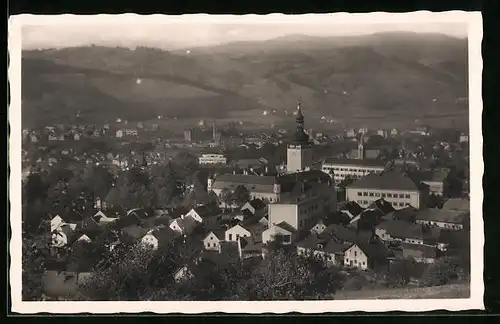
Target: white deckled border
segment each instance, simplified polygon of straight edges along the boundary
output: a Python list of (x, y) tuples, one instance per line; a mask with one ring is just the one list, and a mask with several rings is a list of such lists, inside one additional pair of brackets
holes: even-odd
[[(438, 13), (433, 13), (426, 10), (410, 13), (348, 13), (289, 15), (278, 14), (260, 15), (215, 15), (202, 14), (173, 16), (151, 15), (144, 16), (133, 14), (84, 16), (70, 15), (39, 16), (26, 14), (10, 17), (8, 43), (10, 62), (8, 73), (11, 93), (11, 103), (8, 110), (11, 133), (9, 138), (11, 227), (12, 233), (10, 245), (11, 266), (10, 273), (10, 284), (13, 312), (32, 314), (41, 312), (54, 313), (134, 313), (143, 312), (166, 313), (186, 313), (191, 314), (212, 312), (235, 313), (286, 313), (290, 312), (311, 313), (360, 311), (414, 311), (484, 309), (483, 298), (484, 289), (483, 278), (483, 250), (484, 240), (482, 210), (483, 193), (482, 188), (483, 165), (482, 152), (482, 128), (481, 124), (482, 102), (481, 90), (482, 70), (481, 45), (482, 39), (482, 21), (480, 12), (453, 11)], [(180, 302), (23, 302), (21, 298), (21, 253), (22, 249), (21, 226), (21, 45), (21, 29), (23, 25), (51, 25), (64, 27), (70, 24), (121, 24), (132, 23), (141, 25), (170, 23), (175, 24), (212, 23), (216, 24), (233, 23), (239, 24), (284, 23), (302, 24), (319, 23), (332, 25), (341, 24), (398, 24), (463, 23), (468, 25), (469, 56), (470, 174), (471, 206), (471, 296), (467, 299), (375, 300), (291, 301), (280, 301)]]

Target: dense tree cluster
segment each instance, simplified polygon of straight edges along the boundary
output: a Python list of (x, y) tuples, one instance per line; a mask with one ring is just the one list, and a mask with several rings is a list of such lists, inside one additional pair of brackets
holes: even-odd
[[(95, 271), (90, 280), (85, 282), (80, 288), (86, 299), (93, 300), (292, 300), (315, 299), (331, 299), (336, 290), (341, 286), (342, 282), (338, 269), (325, 267), (321, 262), (311, 258), (299, 257), (284, 249), (270, 249), (264, 260), (257, 264), (244, 262), (236, 259), (229, 263), (215, 264), (205, 261), (193, 262), (193, 256), (182, 242), (175, 242), (155, 251), (145, 250), (139, 245), (134, 245), (128, 251), (117, 250), (109, 258), (108, 266)], [(174, 282), (173, 273), (183, 265), (188, 265), (192, 277), (180, 282)]]

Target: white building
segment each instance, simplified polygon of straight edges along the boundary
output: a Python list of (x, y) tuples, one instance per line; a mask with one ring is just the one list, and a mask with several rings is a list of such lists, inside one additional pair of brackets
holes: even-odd
[(463, 230), (465, 226), (469, 224), (470, 213), (465, 211), (451, 210), (430, 208), (423, 210), (419, 211), (416, 216), (416, 223), (451, 230)]
[(459, 138), (459, 142), (461, 143), (465, 143), (469, 141), (469, 135), (465, 134), (461, 134)]
[(211, 153), (207, 154), (202, 154), (198, 159), (199, 164), (204, 165), (214, 165), (227, 164), (227, 159), (224, 154), (218, 154)]
[(297, 129), (293, 137), (291, 143), (287, 147), (287, 167), (286, 169), (288, 173), (292, 173), (304, 171), (309, 169), (313, 163), (313, 154), (312, 145), (310, 141), (309, 137), (304, 130), (304, 117), (302, 113), (300, 103), (299, 103), (297, 108), (296, 119), (296, 125)]
[(378, 174), (370, 174), (356, 181), (347, 187), (346, 194), (347, 201), (356, 201), (361, 207), (365, 208), (369, 206), (375, 201), (381, 198), (392, 204), (395, 209), (402, 209), (409, 205), (418, 209), (425, 208), (428, 200), (429, 192), (429, 187), (408, 174), (409, 173), (394, 171), (389, 171)]
[(251, 235), (250, 231), (249, 231), (239, 224), (232, 227), (225, 232), (225, 241), (230, 242), (230, 241), (237, 242), (240, 237), (250, 237)]
[(205, 250), (210, 251), (220, 251), (220, 244), (223, 239), (222, 234), (211, 231), (203, 240), (203, 243)]
[(372, 173), (378, 173), (382, 172), (385, 168), (385, 164), (381, 161), (376, 160), (358, 159), (342, 159), (328, 158), (323, 162), (322, 167), (322, 171), (332, 176), (335, 183), (337, 184), (343, 181), (347, 177), (351, 177), (357, 179)]
[(282, 222), (278, 224), (272, 225), (266, 230), (262, 234), (262, 243), (266, 244), (267, 243), (274, 241), (279, 237), (280, 243), (288, 245), (295, 241), (297, 232), (291, 225), (285, 222)]
[(284, 222), (288, 223), (294, 230), (308, 230), (312, 228), (325, 213), (325, 203), (321, 196), (315, 195), (309, 191), (302, 196), (271, 204), (268, 205), (269, 223), (269, 227)]

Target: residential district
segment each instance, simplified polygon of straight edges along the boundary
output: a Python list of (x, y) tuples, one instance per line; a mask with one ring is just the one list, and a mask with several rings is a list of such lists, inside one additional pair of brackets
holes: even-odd
[[(295, 123), (294, 130), (259, 131), (245, 134), (233, 125), (221, 127), (202, 121), (179, 137), (160, 137), (158, 125), (140, 122), (136, 125), (120, 120), (102, 125), (56, 125), (37, 130), (23, 130), (23, 293), (27, 299), (50, 300), (65, 299), (106, 264), (106, 260), (72, 257), (79, 246), (97, 244), (109, 252), (123, 245), (139, 245), (146, 250), (157, 250), (177, 242), (188, 246), (190, 258), (177, 264), (168, 275), (178, 284), (197, 276), (196, 266), (200, 260), (208, 260), (220, 267), (232, 260), (238, 262), (252, 260), (255, 267), (266, 258), (273, 242), (292, 250), (294, 257), (313, 256), (328, 268), (341, 269), (348, 277), (391, 272), (400, 263), (409, 260), (423, 271), (444, 259), (453, 257), (469, 263), (469, 223), (470, 219), (469, 192), (468, 135), (455, 130), (433, 130), (425, 126), (414, 130), (382, 129), (349, 129), (330, 135), (306, 129), (300, 103), (294, 113)], [(418, 285), (422, 275), (415, 274), (406, 281)]]

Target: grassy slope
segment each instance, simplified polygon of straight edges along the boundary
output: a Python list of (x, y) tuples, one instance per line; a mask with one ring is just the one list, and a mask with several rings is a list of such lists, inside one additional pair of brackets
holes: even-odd
[[(193, 49), (189, 55), (182, 51), (170, 52), (147, 48), (132, 50), (121, 48), (87, 47), (25, 52), (23, 56), (23, 103), (24, 121), (28, 124), (71, 118), (78, 109), (87, 113), (87, 118), (109, 118), (117, 116), (130, 119), (139, 119), (160, 114), (202, 118), (209, 116), (220, 118), (241, 110), (254, 111), (256, 116), (262, 109), (291, 110), (299, 98), (303, 101), (310, 117), (331, 114), (342, 120), (350, 120), (358, 118), (422, 118), (423, 114), (434, 117), (440, 114), (459, 114), (467, 110), (466, 104), (456, 104), (456, 97), (467, 97), (467, 41), (437, 35), (383, 34), (356, 38), (330, 38), (286, 37), (271, 42), (239, 43), (207, 48)], [(137, 78), (143, 79), (139, 86), (135, 82)], [(349, 95), (341, 95), (345, 89)], [(435, 104), (433, 98), (439, 98)]]
[(356, 299), (426, 299), (449, 298), (468, 298), (470, 295), (470, 286), (467, 284), (451, 284), (436, 287), (414, 288), (377, 289), (353, 291), (341, 291), (336, 294), (334, 298), (339, 300)]

